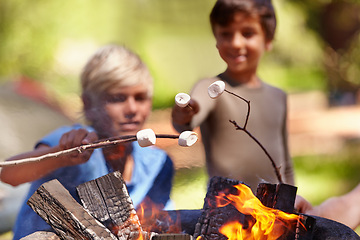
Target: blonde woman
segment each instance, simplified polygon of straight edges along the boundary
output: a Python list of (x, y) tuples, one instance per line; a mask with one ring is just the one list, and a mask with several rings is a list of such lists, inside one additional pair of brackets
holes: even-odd
[[(37, 142), (33, 151), (12, 157), (6, 161), (37, 156), (90, 143), (99, 139), (117, 136), (134, 134), (142, 128), (151, 111), (152, 105), (153, 83), (148, 69), (138, 56), (125, 47), (114, 45), (108, 45), (98, 50), (89, 60), (85, 66), (81, 75), (82, 97), (84, 105), (84, 113), (89, 125), (85, 126), (79, 124), (72, 126), (65, 126), (56, 130)], [(52, 231), (51, 227), (26, 204), (27, 200), (40, 185), (52, 179), (58, 179), (69, 191), (75, 199), (79, 200), (75, 188), (80, 184), (102, 176), (116, 170), (121, 171), (135, 208), (146, 199), (163, 206), (167, 209), (171, 208), (170, 194), (174, 171), (172, 162), (168, 155), (163, 151), (154, 147), (141, 148), (136, 141), (128, 144), (74, 154), (70, 156), (53, 158), (44, 161), (16, 166), (4, 167), (0, 175), (1, 181), (15, 186), (27, 182), (32, 182), (28, 195), (24, 202), (17, 219), (14, 229), (14, 239), (19, 239), (36, 231)]]

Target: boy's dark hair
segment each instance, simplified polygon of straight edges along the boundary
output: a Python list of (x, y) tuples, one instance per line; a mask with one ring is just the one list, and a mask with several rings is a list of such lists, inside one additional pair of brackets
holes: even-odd
[(213, 32), (214, 30), (214, 26), (217, 24), (224, 27), (230, 24), (233, 20), (235, 13), (240, 12), (251, 15), (259, 16), (262, 27), (265, 33), (266, 40), (273, 40), (275, 34), (276, 24), (276, 18), (274, 8), (272, 4), (271, 0), (217, 0), (210, 14), (210, 21)]

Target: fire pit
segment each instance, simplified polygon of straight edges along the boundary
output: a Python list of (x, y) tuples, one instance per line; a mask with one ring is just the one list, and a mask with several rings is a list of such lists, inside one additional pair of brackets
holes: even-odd
[[(78, 186), (78, 190), (83, 206), (76, 202), (67, 191), (56, 179), (42, 185), (29, 200), (28, 204), (46, 221), (52, 226), (56, 234), (52, 235), (51, 239), (161, 239), (196, 239), (201, 240), (224, 239), (311, 239), (315, 240), (348, 239), (360, 239), (358, 235), (348, 227), (337, 222), (318, 217), (293, 213), (293, 206), (289, 208), (289, 202), (293, 204), (295, 187), (287, 185), (275, 185), (269, 184), (259, 185), (256, 198), (252, 193), (249, 187), (245, 184), (235, 180), (219, 177), (211, 178), (203, 209), (193, 210), (158, 211), (154, 213), (152, 209), (144, 208), (142, 214), (137, 213), (133, 206), (120, 172), (115, 172)], [(50, 233), (39, 232), (22, 239), (50, 239)], [(148, 212), (152, 212), (151, 217)]]

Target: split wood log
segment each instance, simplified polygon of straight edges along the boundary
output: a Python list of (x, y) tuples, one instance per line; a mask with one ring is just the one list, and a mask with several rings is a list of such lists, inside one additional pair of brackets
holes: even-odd
[(277, 184), (264, 183), (260, 183), (257, 188), (256, 196), (261, 202), (265, 206), (271, 208), (278, 209), (285, 212), (289, 213), (293, 213), (297, 190), (297, 187), (283, 183)]
[[(76, 205), (79, 205), (70, 195), (57, 180), (53, 180), (42, 185), (29, 200), (30, 206), (51, 225), (52, 222), (63, 235), (58, 234), (62, 239), (114, 239), (110, 232), (94, 219), (80, 206), (80, 210)], [(341, 239), (346, 240), (360, 240), (360, 237), (350, 228), (340, 223), (330, 220), (314, 216), (304, 215), (305, 222), (298, 222), (299, 226), (303, 224), (307, 229), (313, 230), (313, 236), (308, 235), (302, 236), (296, 236), (292, 239), (333, 240)], [(171, 240), (189, 238), (186, 234), (193, 235), (198, 235), (195, 231), (204, 230), (206, 234), (211, 233), (214, 229), (209, 219), (204, 218), (204, 213), (210, 215), (206, 213), (206, 209), (210, 209), (211, 205), (206, 205), (207, 199), (206, 197), (204, 206), (208, 207), (201, 210), (184, 210), (168, 211), (169, 215), (174, 219), (181, 219), (181, 231), (186, 235), (178, 234), (174, 234), (175, 239), (168, 235), (164, 235), (162, 239), (161, 234), (153, 236), (154, 240), (165, 239), (169, 236)], [(237, 185), (238, 181), (226, 179), (214, 179), (215, 184), (211, 184), (213, 179), (211, 180), (209, 188), (212, 192), (216, 192), (227, 186)], [(50, 236), (46, 239), (52, 239), (57, 240), (53, 234), (37, 232), (22, 239), (22, 240), (37, 239), (42, 239), (41, 236)], [(75, 238), (72, 232), (76, 229), (82, 229)], [(197, 224), (194, 229), (195, 222), (207, 224), (207, 227)], [(130, 233), (129, 237), (134, 239), (137, 233)], [(215, 196), (208, 192), (207, 197)], [(82, 234), (87, 236), (82, 238)], [(204, 239), (214, 239), (208, 237)], [(79, 219), (82, 219), (81, 224)], [(215, 237), (216, 235), (210, 235)], [(216, 216), (221, 217), (221, 215)], [(40, 237), (34, 238), (36, 236)]]
[(27, 236), (20, 239), (21, 240), (60, 240), (59, 235), (58, 237), (55, 233), (51, 232), (41, 231), (37, 231), (39, 232), (35, 232)]
[(83, 205), (88, 212), (107, 227), (114, 234), (120, 239), (137, 239), (140, 232), (143, 236), (143, 239), (150, 239), (156, 233), (148, 233), (142, 230), (139, 219), (137, 215), (131, 199), (129, 195), (124, 181), (120, 172), (116, 171), (117, 172), (110, 173), (94, 180), (81, 184), (76, 188)]
[(106, 227), (90, 215), (70, 194), (62, 185), (59, 181), (55, 179), (45, 183), (38, 188), (28, 201), (28, 205), (50, 225), (61, 239), (110, 239), (114, 240), (117, 239)]

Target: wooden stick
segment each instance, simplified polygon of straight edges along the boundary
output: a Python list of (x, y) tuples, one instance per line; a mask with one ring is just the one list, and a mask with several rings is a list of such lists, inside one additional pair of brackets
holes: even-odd
[[(60, 157), (58, 156), (76, 152), (81, 153), (87, 150), (93, 150), (93, 149), (109, 147), (124, 143), (136, 141), (137, 139), (135, 135), (128, 135), (126, 136), (120, 136), (120, 137), (104, 139), (100, 141), (68, 149), (59, 151), (58, 152), (50, 153), (36, 157), (26, 158), (17, 160), (0, 162), (0, 168), (2, 167), (19, 165), (32, 162), (37, 162), (53, 157)], [(179, 135), (159, 134), (156, 135), (157, 138), (162, 138), (175, 139), (179, 138)]]
[(239, 126), (236, 122), (237, 121), (229, 120), (230, 124), (231, 122), (236, 128), (236, 130), (241, 130), (243, 131), (258, 144), (270, 160), (273, 167), (279, 183), (283, 183), (283, 182), (279, 169), (276, 165), (275, 162), (263, 145), (246, 129), (249, 120), (250, 112), (250, 101), (249, 101), (242, 97), (232, 92), (225, 89), (224, 91), (239, 98), (245, 102), (247, 103), (247, 107), (248, 107), (246, 119), (244, 124), (243, 127)]
[(275, 162), (271, 156), (262, 144), (246, 129), (242, 127), (239, 126), (236, 122), (237, 121), (229, 120), (236, 128), (236, 130), (241, 130), (243, 131), (259, 145), (269, 159), (274, 169), (276, 175), (279, 182), (279, 183), (283, 183), (283, 181), (281, 175), (279, 171), (279, 168), (277, 167)]

